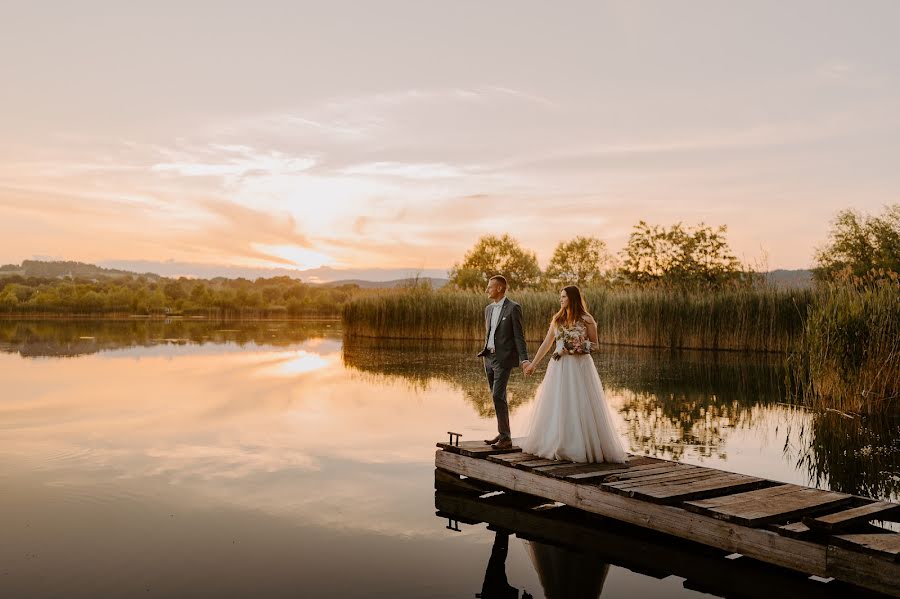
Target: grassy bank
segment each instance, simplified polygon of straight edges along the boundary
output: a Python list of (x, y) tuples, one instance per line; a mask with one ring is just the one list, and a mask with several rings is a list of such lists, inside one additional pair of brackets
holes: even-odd
[[(671, 290), (586, 290), (585, 298), (598, 323), (601, 343), (658, 347), (789, 352), (795, 347), (803, 328), (802, 317), (813, 298), (813, 291), (761, 290), (732, 290), (715, 293), (693, 293)], [(484, 338), (483, 310), (488, 301), (482, 293), (414, 289), (394, 291), (355, 297), (345, 304), (342, 314), (343, 328), (350, 337), (456, 339), (477, 342)], [(523, 306), (527, 340), (540, 341), (546, 333), (551, 316), (558, 308), (558, 294), (554, 292), (535, 292), (527, 291), (509, 295)]]
[[(679, 349), (735, 350), (776, 352), (785, 355), (790, 392), (794, 401), (815, 407), (859, 413), (896, 413), (900, 407), (900, 280), (896, 278), (861, 284), (845, 283), (805, 290), (741, 289), (705, 293), (670, 290), (587, 290), (584, 295), (597, 322), (601, 343)], [(343, 307), (343, 329), (348, 336), (386, 339), (463, 340), (479, 345), (484, 337), (483, 308), (488, 302), (482, 293), (409, 289), (354, 297)], [(527, 340), (538, 343), (546, 333), (550, 317), (558, 307), (556, 292), (521, 292), (510, 296), (523, 305)]]

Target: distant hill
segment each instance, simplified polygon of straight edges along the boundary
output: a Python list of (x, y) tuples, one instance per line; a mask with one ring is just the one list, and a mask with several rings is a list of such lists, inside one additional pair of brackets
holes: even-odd
[(159, 276), (152, 273), (145, 273), (141, 274), (123, 270), (105, 268), (86, 263), (74, 261), (50, 261), (24, 260), (21, 265), (11, 264), (0, 266), (0, 276), (20, 275), (25, 277), (54, 278), (72, 277), (92, 279), (97, 278), (112, 278), (124, 276), (143, 276), (151, 278), (159, 278)]
[(435, 289), (441, 288), (448, 283), (448, 279), (444, 278), (422, 277), (417, 279), (411, 278), (398, 279), (387, 281), (372, 281), (357, 279), (350, 279), (324, 283), (322, 285), (330, 287), (350, 284), (369, 289), (380, 288), (389, 288), (408, 287), (414, 285), (416, 281), (420, 284), (427, 282)]
[[(157, 274), (148, 272), (142, 273), (112, 268), (106, 268), (86, 263), (74, 261), (50, 261), (24, 260), (21, 265), (11, 264), (0, 266), (0, 277), (18, 275), (25, 277), (48, 278), (62, 278), (69, 277), (89, 279), (115, 278), (125, 276), (141, 276), (152, 279), (164, 278)], [(316, 283), (303, 281), (308, 284), (331, 287), (354, 284), (362, 288), (372, 289), (377, 288), (394, 288), (413, 285), (416, 279), (412, 278), (404, 278), (386, 281), (374, 281), (359, 279), (348, 279), (330, 282)], [(440, 288), (448, 282), (447, 278), (420, 277), (417, 282), (421, 283), (427, 281), (435, 288)]]
[(777, 269), (767, 273), (767, 280), (778, 287), (787, 288), (803, 288), (812, 286), (813, 282), (813, 278), (812, 271), (807, 269), (788, 270), (784, 269)]
[[(25, 277), (56, 278), (72, 277), (92, 279), (112, 278), (126, 276), (141, 276), (151, 279), (163, 278), (158, 274), (150, 272), (139, 273), (121, 269), (107, 268), (76, 261), (50, 261), (24, 260), (21, 265), (9, 264), (0, 266), (0, 277), (18, 275)], [(362, 279), (346, 279), (321, 283), (303, 282), (313, 285), (331, 287), (346, 285), (357, 285), (363, 289), (394, 288), (412, 286), (417, 279), (419, 283), (429, 282), (435, 290), (448, 284), (448, 278), (430, 277), (417, 278), (404, 278), (385, 281), (374, 281)], [(788, 269), (778, 269), (766, 273), (767, 280), (779, 288), (804, 288), (812, 285), (812, 271), (807, 269), (786, 270)]]

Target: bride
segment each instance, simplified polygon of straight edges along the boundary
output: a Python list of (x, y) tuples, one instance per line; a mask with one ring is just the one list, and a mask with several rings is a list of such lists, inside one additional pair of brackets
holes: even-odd
[(590, 354), (590, 348), (598, 343), (597, 323), (588, 312), (578, 287), (569, 285), (560, 291), (560, 310), (553, 317), (548, 332), (533, 361), (526, 366), (525, 374), (529, 376), (553, 345), (554, 350), (544, 378), (536, 393), (535, 405), (528, 434), (519, 444), (524, 452), (549, 459), (579, 462), (626, 462), (626, 453), (616, 432), (598, 373)]

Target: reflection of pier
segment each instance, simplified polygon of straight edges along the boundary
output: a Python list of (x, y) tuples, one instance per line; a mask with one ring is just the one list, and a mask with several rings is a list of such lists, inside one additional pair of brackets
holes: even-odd
[[(499, 453), (477, 442), (455, 447), (441, 442), (436, 457), (438, 491), (453, 490), (456, 494), (437, 497), (439, 512), (461, 522), (485, 521), (542, 540), (602, 553), (607, 560), (641, 572), (665, 571), (687, 578), (692, 586), (727, 596), (774, 595), (783, 590), (796, 596), (843, 587), (842, 596), (848, 596), (847, 583), (900, 597), (900, 534), (870, 525), (871, 520), (896, 519), (900, 505), (657, 459), (634, 456), (627, 466), (608, 464), (574, 464), (537, 458), (516, 450)], [(605, 538), (612, 532), (583, 527), (591, 518), (585, 511), (625, 523), (681, 538), (655, 535), (660, 540), (648, 541), (646, 535), (629, 532), (622, 538)], [(473, 494), (493, 489), (519, 492), (480, 499), (458, 495), (467, 486)], [(565, 508), (532, 510), (533, 504), (550, 501), (567, 504)], [(796, 572), (837, 580), (829, 584), (815, 583)], [(724, 554), (738, 554), (756, 559), (723, 560)], [(785, 580), (775, 585), (765, 582), (773, 577)], [(797, 584), (808, 590), (800, 593)]]

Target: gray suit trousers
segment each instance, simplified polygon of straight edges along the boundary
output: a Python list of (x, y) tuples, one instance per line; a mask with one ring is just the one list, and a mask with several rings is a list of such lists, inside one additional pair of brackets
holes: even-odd
[(512, 368), (500, 364), (495, 355), (489, 353), (483, 357), (488, 383), (491, 391), (498, 424), (498, 431), (502, 438), (511, 439), (511, 433), (509, 419), (509, 408), (507, 398), (507, 387)]

